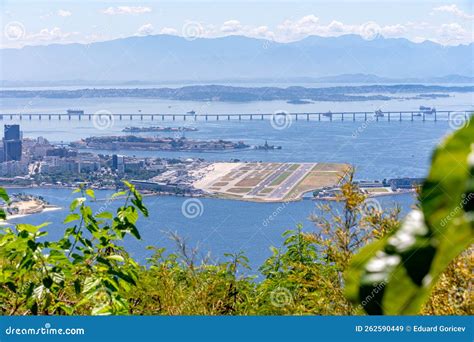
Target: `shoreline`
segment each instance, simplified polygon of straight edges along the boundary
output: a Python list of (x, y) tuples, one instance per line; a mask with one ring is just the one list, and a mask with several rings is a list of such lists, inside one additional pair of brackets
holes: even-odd
[(9, 224), (11, 220), (15, 220), (16, 219), (47, 212), (48, 212), (56, 211), (64, 209), (62, 207), (54, 205), (46, 205), (41, 211), (37, 211), (28, 213), (21, 214), (7, 215), (6, 219), (0, 221), (0, 226)]
[[(179, 194), (168, 192), (164, 192), (142, 191), (141, 194), (144, 197), (152, 197), (156, 196), (171, 197), (202, 198), (227, 200), (258, 203), (279, 203), (298, 202), (303, 200), (322, 201), (337, 201), (337, 198), (333, 196), (317, 197), (304, 197), (304, 193), (291, 199), (276, 200), (267, 200), (256, 198), (233, 197), (228, 194), (221, 194), (217, 193), (201, 194), (197, 195), (195, 194), (183, 193)], [(5, 189), (57, 189), (72, 190), (77, 189), (77, 187), (59, 186), (8, 186), (4, 186)], [(405, 189), (402, 191), (396, 191), (367, 194), (367, 198), (372, 198), (415, 193), (415, 189)], [(112, 191), (122, 191), (117, 189), (107, 188), (92, 188), (93, 190)], [(107, 197), (105, 198), (94, 199), (94, 202), (105, 201), (111, 200)], [(62, 209), (61, 207), (57, 207), (54, 205), (49, 205), (57, 210)], [(48, 207), (39, 213), (47, 211)], [(117, 197), (113, 199), (119, 199), (123, 197)], [(24, 216), (34, 214), (34, 213), (23, 215)]]

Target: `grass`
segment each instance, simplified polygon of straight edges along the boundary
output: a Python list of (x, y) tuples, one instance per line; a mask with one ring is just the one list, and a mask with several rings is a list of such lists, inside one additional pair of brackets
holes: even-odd
[(293, 171), (299, 168), (300, 166), (300, 164), (292, 164), (289, 168), (289, 170)]
[(274, 189), (275, 188), (267, 187), (263, 189), (258, 193), (263, 194), (267, 194), (273, 191)]
[(342, 172), (334, 172), (314, 171), (316, 167), (305, 176), (291, 191), (286, 197), (287, 198), (294, 199), (298, 198), (301, 194), (323, 188), (323, 187), (334, 186), (339, 182)]
[(227, 192), (234, 193), (243, 194), (247, 193), (253, 189), (251, 188), (232, 188), (226, 191)]
[(291, 172), (283, 172), (269, 185), (271, 186), (275, 186), (279, 185), (287, 178), (291, 175)]

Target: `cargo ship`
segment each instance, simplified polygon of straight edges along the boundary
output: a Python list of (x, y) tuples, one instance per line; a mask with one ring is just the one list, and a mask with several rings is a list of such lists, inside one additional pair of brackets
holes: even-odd
[(126, 127), (121, 131), (131, 133), (154, 132), (180, 132), (197, 131), (197, 128), (189, 127), (167, 127), (155, 126), (152, 126), (148, 127)]

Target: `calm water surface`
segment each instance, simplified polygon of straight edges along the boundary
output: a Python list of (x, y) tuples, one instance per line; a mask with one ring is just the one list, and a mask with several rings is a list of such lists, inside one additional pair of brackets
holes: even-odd
[[(282, 150), (268, 151), (248, 150), (244, 151), (211, 153), (117, 151), (121, 154), (162, 157), (196, 157), (214, 161), (227, 161), (231, 159), (251, 161), (306, 162), (336, 162), (351, 163), (356, 167), (358, 179), (379, 179), (397, 177), (423, 177), (427, 174), (432, 150), (454, 127), (446, 122), (340, 122), (292, 121), (288, 128), (278, 130), (273, 128), (269, 120), (237, 121), (205, 121), (201, 116), (197, 121), (143, 121), (115, 120), (103, 129), (97, 129), (90, 120), (65, 120), (24, 120), (20, 122), (25, 138), (42, 136), (53, 142), (68, 142), (95, 135), (119, 135), (125, 126), (161, 125), (197, 127), (198, 132), (185, 132), (188, 139), (221, 139), (237, 141), (241, 140), (252, 145), (263, 144), (267, 139), (270, 144), (282, 146)], [(300, 222), (308, 232), (314, 228), (308, 217), (317, 211), (318, 201), (304, 200), (286, 205), (275, 203), (255, 203), (216, 199), (201, 199), (202, 207), (201, 215), (191, 219), (184, 216), (181, 209), (186, 197), (147, 197), (145, 201), (150, 210), (151, 218), (142, 219), (139, 225), (142, 236), (142, 241), (127, 239), (126, 246), (142, 262), (149, 253), (145, 248), (148, 244), (174, 250), (174, 244), (169, 237), (169, 232), (175, 232), (187, 239), (190, 246), (198, 247), (201, 256), (210, 253), (212, 258), (221, 259), (225, 252), (244, 251), (251, 260), (252, 267), (257, 268), (270, 253), (269, 247), (282, 245), (282, 231), (295, 227)], [(329, 102), (318, 102), (307, 105), (289, 105), (281, 101), (242, 103), (233, 104), (217, 102), (183, 102), (143, 99), (1, 99), (0, 112), (49, 112), (64, 113), (69, 108), (77, 108), (93, 113), (99, 110), (106, 110), (116, 113), (138, 113), (139, 108), (144, 113), (182, 113), (193, 109), (199, 113), (264, 113), (285, 110), (292, 112), (317, 111), (372, 111), (378, 108), (385, 110), (417, 110), (420, 105), (435, 106), (440, 110), (465, 110), (474, 107), (473, 94), (453, 94), (451, 98), (430, 100), (378, 101), (339, 103)], [(47, 229), (53, 237), (61, 236), (63, 228), (60, 224), (67, 214), (67, 209), (62, 209), (16, 220), (37, 223), (48, 221), (54, 223)], [(51, 203), (67, 208), (72, 196), (69, 189), (28, 189), (24, 191), (44, 196)], [(415, 201), (411, 194), (378, 198), (384, 208), (400, 205), (404, 215)], [(98, 201), (92, 204), (95, 211), (104, 208), (114, 210), (120, 203)], [(98, 198), (106, 199), (110, 192), (98, 191)], [(269, 216), (275, 217), (268, 224), (264, 223)], [(13, 123), (5, 118), (2, 123)], [(96, 151), (106, 153), (111, 151)]]

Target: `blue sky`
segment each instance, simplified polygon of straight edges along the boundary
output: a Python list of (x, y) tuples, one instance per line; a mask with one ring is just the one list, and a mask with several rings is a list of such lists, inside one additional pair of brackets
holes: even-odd
[(298, 40), (310, 35), (333, 36), (354, 33), (370, 39), (379, 34), (388, 37), (402, 37), (418, 42), (430, 40), (446, 45), (473, 43), (474, 1), (470, 0), (431, 1), (419, 0), (357, 1), (353, 0), (293, 1), (175, 1), (42, 1), (2, 0), (1, 22), (3, 29), (1, 47), (20, 47), (26, 45), (79, 42), (87, 43), (137, 35), (159, 34), (164, 33), (194, 38), (199, 37), (214, 37), (235, 34), (286, 42)]

